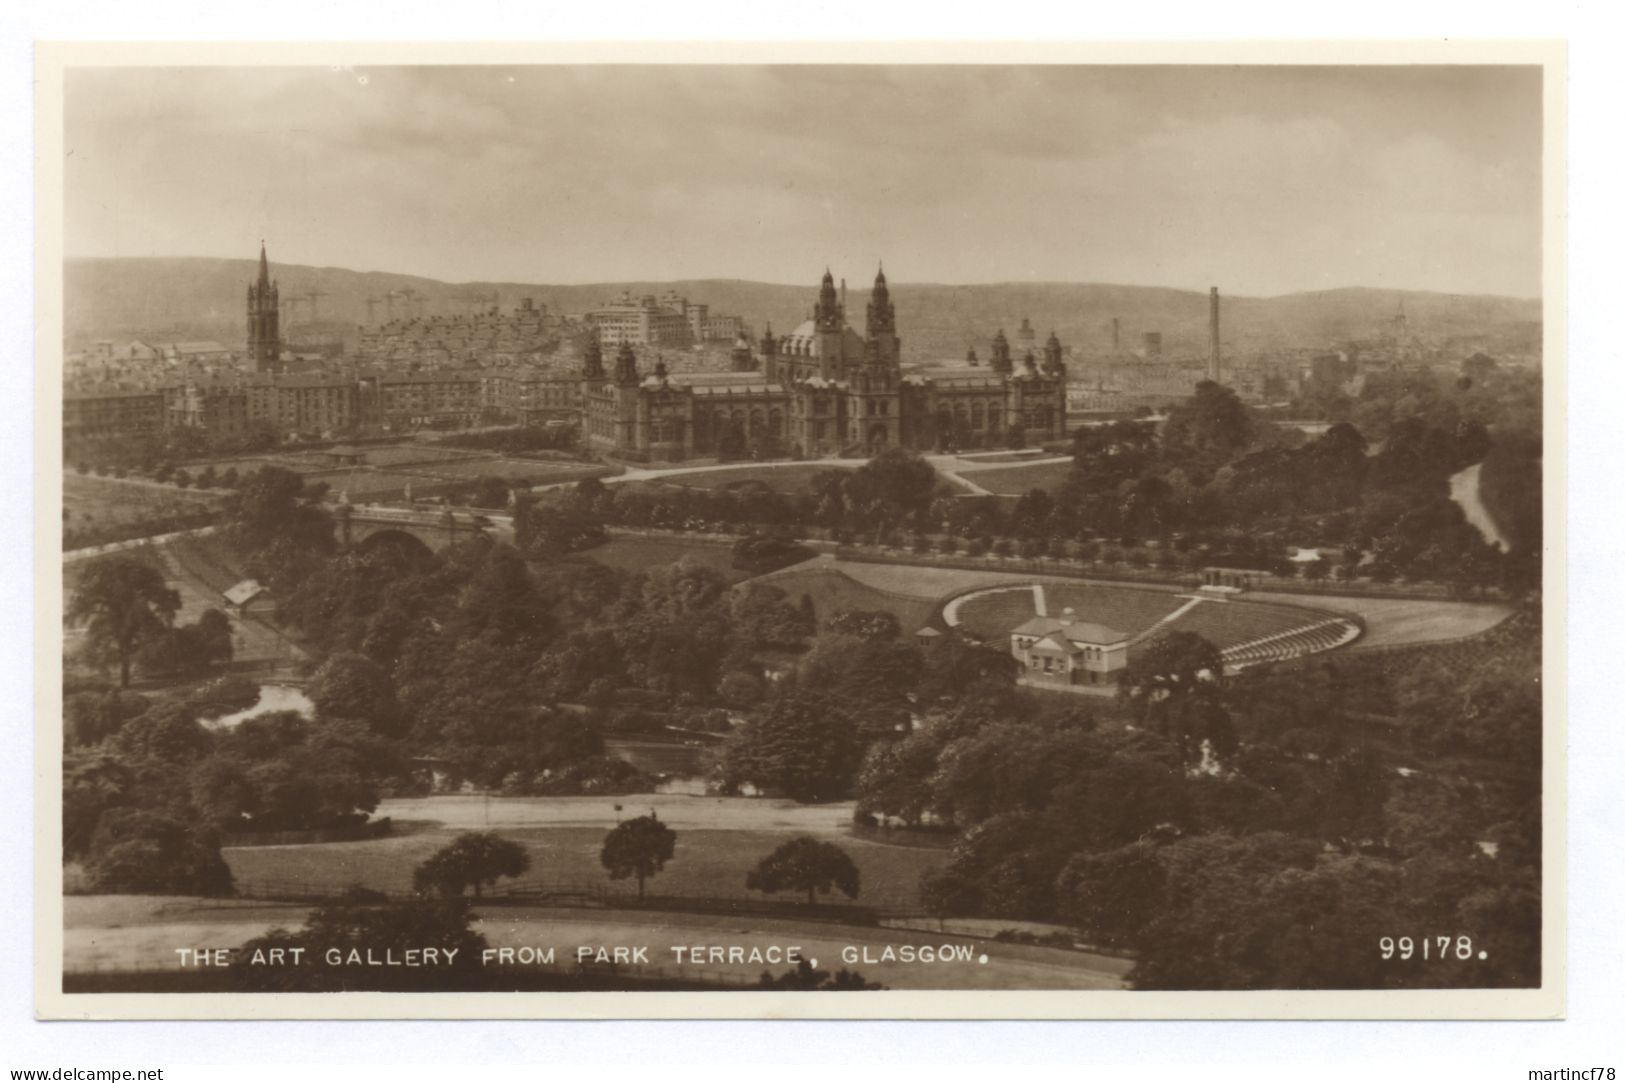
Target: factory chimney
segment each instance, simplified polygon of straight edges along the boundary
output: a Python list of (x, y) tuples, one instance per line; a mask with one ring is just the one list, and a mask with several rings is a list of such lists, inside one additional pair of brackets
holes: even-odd
[(1119, 317), (1112, 317), (1112, 354), (1116, 357), (1120, 352)]
[(1220, 366), (1221, 362), (1220, 341), (1220, 310), (1219, 291), (1216, 286), (1210, 288), (1210, 303), (1209, 324), (1210, 340), (1207, 378), (1215, 383), (1220, 382)]

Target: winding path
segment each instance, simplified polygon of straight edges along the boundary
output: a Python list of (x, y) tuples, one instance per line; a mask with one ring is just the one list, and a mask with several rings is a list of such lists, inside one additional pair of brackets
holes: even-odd
[(1500, 530), (1488, 509), (1482, 502), (1480, 488), (1481, 462), (1464, 469), (1450, 478), (1450, 498), (1460, 506), (1468, 522), (1476, 528), (1487, 543), (1504, 552), (1510, 548), (1510, 541)]

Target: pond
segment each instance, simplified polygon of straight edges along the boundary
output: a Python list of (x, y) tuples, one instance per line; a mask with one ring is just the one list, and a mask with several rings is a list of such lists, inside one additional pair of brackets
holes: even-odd
[(259, 689), (259, 699), (250, 707), (204, 722), (205, 727), (216, 730), (231, 729), (246, 719), (277, 711), (295, 711), (309, 720), (314, 715), (314, 704), (300, 687), (284, 684), (262, 684)]

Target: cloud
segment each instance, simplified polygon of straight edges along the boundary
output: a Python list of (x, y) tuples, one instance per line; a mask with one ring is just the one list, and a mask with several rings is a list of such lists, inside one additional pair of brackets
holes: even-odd
[[(1405, 284), (1448, 290), (1539, 291), (1539, 85), (1518, 69), (1291, 69), (1008, 66), (652, 66), (454, 67), (109, 70), (71, 72), (68, 97), (67, 237), (70, 254), (238, 254), (267, 234), (283, 260), (388, 269), (445, 277), (571, 281), (711, 275), (801, 282), (828, 261), (864, 268), (884, 254), (903, 280), (1089, 279), (1194, 286), (1217, 280), (1242, 293), (1411, 277)], [(1417, 259), (1417, 237), (1428, 238), (1429, 258)]]

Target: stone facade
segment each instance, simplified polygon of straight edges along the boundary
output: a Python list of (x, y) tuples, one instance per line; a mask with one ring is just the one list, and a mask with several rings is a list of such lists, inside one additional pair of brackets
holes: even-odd
[(647, 376), (638, 370), (635, 352), (622, 340), (613, 372), (607, 372), (600, 343), (590, 345), (581, 372), (585, 437), (599, 451), (639, 461), (674, 461), (766, 446), (777, 453), (811, 457), (873, 453), (886, 447), (1001, 446), (1016, 431), (1029, 443), (1064, 437), (1066, 376), (1062, 347), (1053, 334), (1043, 348), (1043, 364), (1029, 351), (1018, 367), (1002, 334), (996, 339), (991, 369), (966, 365), (904, 371), (893, 301), (883, 271), (876, 276), (862, 336), (847, 323), (844, 295), (827, 271), (809, 319), (779, 338), (767, 327), (753, 353), (747, 340), (736, 344), (729, 373), (670, 374), (661, 362)]

